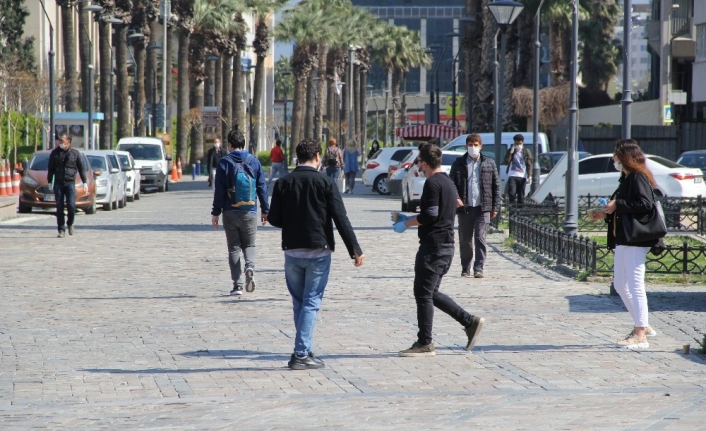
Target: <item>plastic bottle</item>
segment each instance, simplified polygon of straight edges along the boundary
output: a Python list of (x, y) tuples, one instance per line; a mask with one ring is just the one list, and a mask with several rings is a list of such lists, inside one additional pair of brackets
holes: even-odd
[(607, 205), (608, 203), (608, 199), (606, 198), (600, 198), (599, 200), (599, 204), (603, 206)]

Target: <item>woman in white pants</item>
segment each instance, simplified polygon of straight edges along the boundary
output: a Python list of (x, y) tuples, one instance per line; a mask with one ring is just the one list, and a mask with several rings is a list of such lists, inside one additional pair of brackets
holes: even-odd
[(636, 241), (627, 242), (623, 222), (626, 218), (651, 212), (654, 206), (653, 188), (657, 187), (653, 176), (646, 164), (646, 159), (637, 142), (631, 139), (616, 141), (614, 153), (614, 168), (621, 173), (619, 186), (605, 208), (606, 218), (608, 225), (608, 247), (615, 250), (614, 267), (614, 286), (634, 321), (634, 328), (626, 338), (618, 342), (619, 346), (630, 349), (645, 349), (649, 347), (646, 336), (655, 336), (656, 332), (648, 324), (648, 307), (644, 283), (646, 257), (651, 248), (658, 244), (659, 240)]

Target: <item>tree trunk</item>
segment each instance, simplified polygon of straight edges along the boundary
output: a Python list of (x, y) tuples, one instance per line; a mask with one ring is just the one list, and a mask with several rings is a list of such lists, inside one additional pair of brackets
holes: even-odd
[[(342, 124), (342, 134), (341, 138), (342, 142), (338, 144), (342, 146), (347, 135), (347, 129), (349, 126), (348, 122), (349, 116), (349, 99), (351, 95), (351, 86), (348, 78), (349, 74), (345, 73), (344, 79), (345, 83), (342, 88), (341, 93), (341, 101), (342, 111), (340, 120)], [(348, 64), (347, 60), (344, 64)], [(347, 66), (344, 70), (348, 70)]]
[[(197, 159), (201, 161), (203, 166), (204, 158), (204, 150), (203, 127), (199, 121), (192, 126), (190, 131), (191, 139), (190, 164), (196, 164)], [(204, 105), (204, 82), (200, 80), (192, 80), (190, 88), (190, 100), (192, 110), (201, 111)]]
[(303, 138), (302, 133), (303, 111), (304, 111), (303, 107), (306, 102), (305, 93), (305, 88), (306, 78), (304, 77), (293, 76), (294, 80), (294, 89), (292, 115), (291, 126), (290, 154), (295, 158), (296, 154), (295, 147)]
[(189, 31), (180, 29), (178, 32), (179, 41), (178, 46), (178, 60), (177, 113), (177, 157), (184, 162), (187, 161), (188, 141), (187, 130), (188, 132), (189, 96), (189, 55), (190, 35)]
[[(332, 80), (327, 81), (326, 91), (327, 95), (326, 100), (326, 120), (329, 130), (329, 136), (335, 136), (338, 132), (337, 126), (338, 118), (338, 105), (337, 103), (338, 97), (336, 93), (336, 89), (335, 82)], [(335, 130), (332, 129), (336, 128)]]
[(394, 68), (392, 75), (392, 86), (391, 90), (392, 94), (392, 125), (391, 129), (392, 141), (392, 146), (396, 145), (395, 144), (395, 133), (397, 125), (398, 114), (400, 110), (400, 104), (399, 97), (400, 91), (401, 77), (402, 73), (400, 69)]
[(99, 34), (100, 70), (100, 109), (104, 114), (104, 120), (99, 123), (99, 132), (100, 138), (99, 145), (100, 149), (107, 150), (112, 148), (113, 137), (110, 133), (110, 125), (113, 121), (113, 113), (111, 106), (112, 96), (110, 90), (110, 81), (112, 77), (111, 50), (111, 25), (100, 20), (98, 23)]
[[(145, 87), (146, 98), (151, 105), (157, 103), (157, 94), (161, 92), (158, 87), (157, 72), (158, 68), (157, 55), (157, 49), (149, 49), (146, 53)], [(158, 22), (155, 20), (149, 23), (150, 29), (150, 45), (161, 45), (160, 39), (162, 34), (159, 30)], [(156, 121), (155, 112), (154, 108), (149, 114), (153, 116), (151, 121), (152, 129), (152, 136), (155, 136), (156, 128)]]
[(61, 7), (62, 31), (64, 58), (65, 94), (65, 109), (69, 112), (78, 112), (79, 106), (77, 66), (77, 51), (74, 27), (74, 12), (70, 4)]
[(130, 97), (128, 85), (127, 56), (127, 46), (126, 42), (127, 30), (127, 25), (120, 25), (115, 28), (116, 44), (116, 93), (118, 117), (117, 120), (117, 139), (133, 135), (130, 129)]
[(82, 11), (88, 3), (79, 3), (78, 6), (80, 10), (78, 17), (79, 21), (79, 56), (81, 68), (80, 69), (81, 91), (81, 110), (87, 113), (89, 105), (89, 86), (93, 84), (89, 82), (89, 70), (90, 46), (89, 40), (85, 30), (83, 31), (84, 28), (89, 28), (90, 18), (90, 12)]
[(563, 30), (560, 23), (556, 21), (550, 21), (550, 45), (551, 85), (556, 86), (560, 85), (565, 82), (564, 73), (565, 68), (563, 64), (563, 47), (564, 43), (562, 35), (564, 31)]
[(323, 113), (326, 106), (326, 62), (328, 49), (324, 46), (321, 46), (319, 51), (319, 55), (317, 59), (318, 65), (318, 73), (317, 75), (319, 79), (316, 82), (317, 105), (315, 114), (316, 118), (315, 121), (316, 127), (314, 131), (314, 135), (317, 140), (322, 140), (323, 120), (324, 116)]
[(306, 98), (305, 109), (304, 130), (304, 134), (303, 138), (315, 138), (313, 134), (314, 102), (314, 86), (313, 75), (308, 75), (306, 82)]
[(242, 77), (243, 75), (241, 65), (241, 55), (240, 50), (236, 50), (233, 57), (232, 82), (232, 113), (231, 128), (238, 124), (239, 130), (244, 131), (248, 129), (244, 125), (244, 115), (243, 92), (243, 81)]
[[(167, 62), (167, 76), (162, 78), (167, 81), (166, 96), (167, 100), (165, 101), (167, 112), (164, 113), (165, 117), (165, 122), (166, 132), (169, 133), (172, 131), (172, 112), (174, 94), (173, 93), (173, 83), (174, 76), (173, 72), (174, 44), (175, 46), (174, 40), (173, 27), (168, 26), (167, 33), (167, 46), (166, 59), (162, 59)], [(172, 135), (171, 140), (172, 146), (177, 141)]]
[(221, 54), (220, 58), (214, 62), (213, 66), (214, 86), (213, 92), (214, 94), (213, 106), (222, 106), (223, 88), (223, 76), (221, 64), (222, 58), (225, 57)]
[(360, 77), (360, 101), (359, 108), (361, 121), (360, 130), (360, 135), (359, 145), (361, 154), (365, 154), (366, 143), (367, 139), (367, 111), (368, 113), (367, 104), (367, 72), (361, 72)]
[[(483, 40), (479, 47), (477, 43), (472, 44), (473, 71), (474, 75), (473, 120), (472, 131), (485, 131), (494, 130), (494, 83), (493, 73), (495, 60), (494, 43), (493, 39), (497, 30), (497, 26), (490, 13), (485, 10), (488, 0), (483, 0), (483, 25), (475, 25), (474, 40)], [(498, 50), (500, 46), (498, 41)]]
[(145, 94), (146, 68), (146, 50), (143, 42), (141, 40), (135, 44), (134, 52), (136, 63), (136, 74), (134, 83), (136, 90), (136, 100), (133, 102), (138, 105), (135, 109), (136, 117), (135, 119), (137, 132), (137, 136), (146, 136), (147, 123), (145, 114), (146, 92)]
[[(360, 92), (361, 88), (360, 81), (360, 68), (358, 65), (354, 65), (354, 70), (353, 75), (354, 79), (353, 84), (353, 102), (354, 116), (353, 114), (354, 121), (353, 138), (356, 142), (360, 142), (362, 135), (360, 134), (361, 128), (362, 118), (360, 110), (361, 103)], [(352, 143), (347, 143), (348, 146)]]
[(255, 69), (252, 106), (253, 112), (253, 141), (256, 151), (259, 147), (259, 136), (260, 126), (264, 119), (260, 117), (262, 103), (262, 99), (265, 80), (265, 57), (257, 56), (257, 61)]
[(232, 89), (233, 82), (230, 63), (232, 57), (224, 55), (221, 65), (222, 96), (221, 111), (222, 120), (221, 127), (221, 132), (223, 147), (226, 148), (227, 136), (233, 124), (232, 112), (234, 95)]

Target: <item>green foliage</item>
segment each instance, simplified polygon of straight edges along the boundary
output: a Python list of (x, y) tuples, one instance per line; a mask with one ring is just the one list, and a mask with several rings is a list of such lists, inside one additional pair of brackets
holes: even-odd
[(270, 166), (272, 163), (270, 157), (270, 152), (268, 151), (261, 151), (257, 153), (257, 157), (260, 162), (263, 166)]
[[(293, 75), (291, 73), (291, 66), (289, 57), (282, 56), (275, 64), (275, 99), (285, 99), (285, 93), (288, 98), (293, 97), (294, 89)], [(288, 72), (290, 75), (283, 75), (284, 72)]]
[(0, 158), (9, 158), (14, 163), (16, 150), (17, 156), (17, 161), (22, 161), (25, 157), (29, 158), (34, 152), (35, 144), (40, 150), (42, 146), (42, 129), (41, 124), (42, 120), (32, 115), (26, 115), (16, 111), (9, 111), (0, 113)]
[(0, 63), (9, 69), (20, 70), (33, 70), (35, 66), (34, 63), (34, 57), (33, 38), (23, 38), (23, 34), (25, 21), (29, 13), (24, 4), (26, 0), (0, 0), (0, 31)]

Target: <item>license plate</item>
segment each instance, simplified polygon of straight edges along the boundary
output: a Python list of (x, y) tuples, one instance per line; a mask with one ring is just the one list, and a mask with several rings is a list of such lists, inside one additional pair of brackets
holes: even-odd
[(694, 178), (694, 182), (697, 183), (702, 183), (703, 181), (703, 177), (698, 177), (698, 176)]
[(52, 195), (44, 195), (44, 201), (47, 202), (51, 202), (55, 201), (55, 195), (51, 194)]

